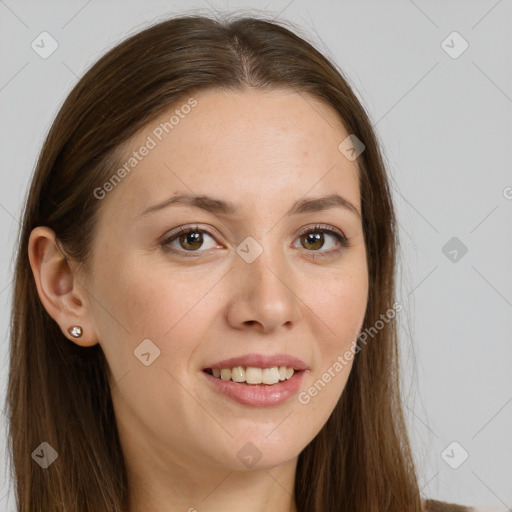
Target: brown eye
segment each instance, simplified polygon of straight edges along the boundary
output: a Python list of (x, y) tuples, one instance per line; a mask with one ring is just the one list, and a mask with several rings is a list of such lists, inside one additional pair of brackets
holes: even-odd
[[(188, 255), (190, 255), (185, 253), (200, 253), (207, 249), (217, 247), (214, 238), (206, 231), (205, 231), (196, 227), (183, 228), (181, 227), (173, 233), (162, 242), (162, 245), (168, 247), (170, 250)], [(212, 240), (209, 247), (204, 247), (205, 242), (208, 240), (208, 236)]]
[(203, 243), (203, 236), (201, 232), (196, 231), (193, 231), (183, 234), (178, 237), (178, 240), (182, 248), (189, 250), (195, 250), (200, 248)]
[[(309, 252), (316, 252), (322, 255), (331, 255), (339, 252), (339, 250), (349, 247), (350, 243), (348, 239), (343, 235), (341, 231), (336, 230), (327, 226), (320, 225), (308, 229), (302, 232), (299, 236), (301, 246)], [(325, 235), (329, 236), (335, 241), (326, 244), (326, 239)]]
[[(303, 231), (299, 236), (300, 246), (313, 256), (331, 256), (350, 246), (349, 240), (344, 236), (342, 232), (328, 226), (318, 225)], [(166, 249), (184, 256), (195, 256), (211, 248), (219, 247), (210, 233), (196, 226), (185, 228), (181, 227), (175, 230), (161, 243)], [(210, 246), (204, 246), (209, 237), (211, 239)]]
[(324, 238), (323, 233), (313, 233), (311, 232), (301, 236), (302, 246), (307, 249), (316, 250), (321, 249), (324, 243)]

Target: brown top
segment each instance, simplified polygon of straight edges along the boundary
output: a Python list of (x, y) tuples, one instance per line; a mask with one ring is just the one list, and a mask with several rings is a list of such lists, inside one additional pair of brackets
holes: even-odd
[(438, 501), (436, 500), (428, 499), (424, 501), (425, 512), (472, 512), (472, 507), (465, 506), (456, 504)]

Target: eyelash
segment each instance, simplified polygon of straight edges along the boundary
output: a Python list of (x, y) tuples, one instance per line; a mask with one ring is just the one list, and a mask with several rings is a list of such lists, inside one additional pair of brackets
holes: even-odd
[[(326, 233), (332, 235), (337, 241), (341, 248), (327, 251), (304, 250), (311, 253), (311, 258), (331, 256), (351, 246), (351, 241), (339, 231), (333, 229), (327, 225), (319, 224), (314, 226), (307, 228), (299, 233), (298, 238), (311, 233)], [(161, 244), (167, 250), (186, 257), (197, 257), (198, 253), (204, 252), (206, 251), (192, 251), (178, 250), (170, 247), (169, 244), (180, 236), (194, 232), (207, 233), (210, 237), (215, 238), (208, 230), (201, 229), (197, 226), (193, 226), (189, 227), (181, 227), (163, 240)]]

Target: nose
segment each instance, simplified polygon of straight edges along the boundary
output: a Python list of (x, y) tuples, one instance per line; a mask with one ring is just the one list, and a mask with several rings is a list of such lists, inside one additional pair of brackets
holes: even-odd
[(229, 324), (234, 328), (240, 330), (253, 329), (263, 333), (269, 333), (281, 329), (288, 330), (298, 322), (301, 317), (301, 302), (294, 277), (293, 271), (283, 255), (272, 255), (269, 250), (264, 250), (262, 254), (252, 262), (248, 263), (241, 258), (236, 262), (236, 268), (230, 273), (232, 282), (231, 288), (232, 292), (227, 315)]

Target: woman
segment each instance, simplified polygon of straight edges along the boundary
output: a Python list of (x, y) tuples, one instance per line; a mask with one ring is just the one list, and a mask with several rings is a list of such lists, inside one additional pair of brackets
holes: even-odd
[(339, 70), (312, 46), (281, 24), (248, 17), (220, 22), (196, 15), (167, 20), (132, 36), (107, 53), (83, 77), (66, 99), (45, 141), (31, 185), (23, 219), (15, 276), (8, 398), (8, 411), (19, 511), (153, 511), (202, 510), (372, 511), (469, 510), (421, 497), (403, 416), (398, 381), (396, 317), (402, 306), (395, 298), (396, 221), (384, 166), (368, 117)]

